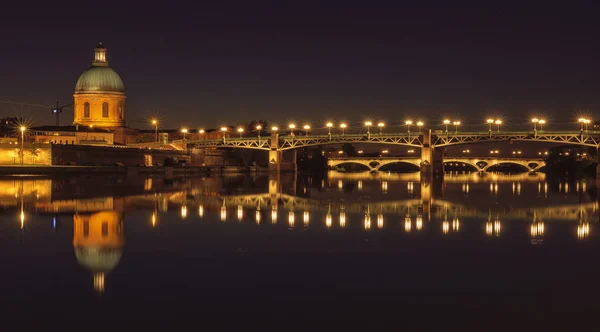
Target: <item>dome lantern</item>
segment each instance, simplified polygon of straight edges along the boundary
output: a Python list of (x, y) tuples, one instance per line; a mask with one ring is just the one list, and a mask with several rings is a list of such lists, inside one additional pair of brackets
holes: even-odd
[(94, 62), (91, 64), (94, 66), (108, 66), (108, 63), (106, 59), (106, 48), (102, 45), (102, 41), (96, 46), (95, 51), (95, 55)]

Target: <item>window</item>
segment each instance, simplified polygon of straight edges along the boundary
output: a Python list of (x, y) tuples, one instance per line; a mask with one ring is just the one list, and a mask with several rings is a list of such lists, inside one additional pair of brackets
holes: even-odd
[(124, 118), (123, 107), (124, 109), (123, 104), (124, 103), (120, 103), (119, 106), (118, 110), (119, 118), (119, 119), (123, 119)]
[(109, 115), (109, 106), (107, 102), (104, 102), (102, 105), (102, 117), (107, 118)]
[(86, 118), (90, 118), (90, 105), (87, 101), (85, 104), (84, 102), (84, 113), (83, 117)]
[(102, 235), (103, 237), (107, 237), (108, 235), (108, 223), (107, 221), (103, 221), (102, 224)]
[(89, 233), (89, 221), (85, 220), (87, 221), (84, 221), (83, 226), (83, 233), (84, 237), (88, 237)]

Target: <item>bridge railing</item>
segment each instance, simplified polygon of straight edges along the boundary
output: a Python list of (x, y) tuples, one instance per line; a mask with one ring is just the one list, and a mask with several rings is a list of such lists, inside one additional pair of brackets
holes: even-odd
[[(293, 135), (280, 135), (279, 139), (326, 139), (330, 137), (340, 138), (345, 137), (349, 138), (366, 137), (396, 137), (417, 136), (424, 135), (419, 130), (412, 132), (385, 132), (381, 134), (377, 132), (368, 134), (366, 132), (360, 133), (347, 133), (343, 134), (337, 133), (329, 135), (327, 134), (321, 134), (317, 135), (313, 134), (308, 135), (301, 133)], [(569, 131), (545, 130), (537, 130), (536, 135), (579, 135), (582, 133), (587, 136), (592, 135), (600, 135), (600, 130), (594, 131), (590, 130), (581, 132), (574, 130)], [(490, 136), (490, 131), (451, 131), (447, 132), (436, 130), (431, 133), (435, 136), (456, 136), (467, 135)], [(521, 135), (534, 135), (534, 130), (527, 131), (492, 131), (491, 136)], [(258, 136), (242, 137), (235, 137), (226, 137), (224, 141), (237, 141), (258, 140)], [(223, 137), (216, 139), (208, 139), (188, 140), (188, 142), (203, 141), (223, 141)], [(268, 140), (271, 136), (268, 134), (260, 137), (260, 140)]]

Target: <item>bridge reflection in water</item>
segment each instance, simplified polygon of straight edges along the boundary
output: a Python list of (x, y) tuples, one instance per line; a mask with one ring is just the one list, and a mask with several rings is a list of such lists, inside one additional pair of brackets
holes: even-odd
[[(461, 232), (466, 224), (481, 223), (481, 235), (496, 237), (504, 234), (503, 221), (520, 221), (529, 224), (525, 229), (534, 245), (542, 240), (550, 224), (556, 222), (573, 222), (571, 236), (581, 239), (587, 238), (592, 231), (592, 223), (599, 221), (597, 196), (590, 194), (595, 186), (585, 180), (552, 183), (547, 181), (543, 173), (509, 175), (497, 173), (477, 173), (447, 174), (442, 182), (422, 179), (419, 172), (410, 174), (376, 173), (342, 173), (331, 171), (324, 178), (288, 176), (281, 174), (250, 177), (244, 176), (168, 179), (132, 177), (114, 180), (115, 190), (105, 183), (107, 179), (0, 179), (0, 203), (26, 236), (31, 223), (47, 220), (52, 222), (52, 228), (58, 228), (57, 219), (72, 218), (74, 254), (80, 264), (92, 273), (95, 290), (104, 292), (105, 276), (119, 265), (125, 243), (125, 228), (128, 222), (146, 221), (149, 228), (156, 228), (185, 219), (205, 223), (249, 223), (257, 225), (283, 225), (287, 229), (314, 229), (340, 230), (349, 228), (367, 231), (376, 229), (399, 230), (406, 233), (423, 232), (438, 232), (444, 236)], [(177, 211), (178, 218), (173, 215), (173, 210)]]

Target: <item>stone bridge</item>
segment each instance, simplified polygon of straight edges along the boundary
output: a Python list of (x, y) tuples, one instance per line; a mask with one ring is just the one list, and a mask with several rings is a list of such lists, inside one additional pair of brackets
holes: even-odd
[[(461, 166), (470, 166), (479, 171), (487, 171), (490, 167), (507, 164), (517, 165), (521, 166), (529, 172), (535, 172), (546, 165), (545, 161), (541, 159), (515, 158), (459, 158), (445, 157), (443, 161), (444, 165), (451, 164), (457, 164)], [(378, 157), (373, 157), (371, 158), (330, 158), (328, 161), (328, 166), (333, 168), (345, 164), (359, 164), (368, 167), (370, 171), (378, 171), (384, 166), (392, 164), (403, 163), (414, 165), (419, 168), (423, 167), (421, 158)]]

